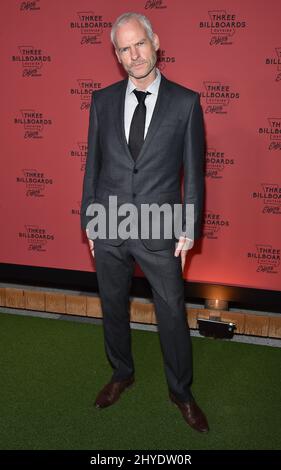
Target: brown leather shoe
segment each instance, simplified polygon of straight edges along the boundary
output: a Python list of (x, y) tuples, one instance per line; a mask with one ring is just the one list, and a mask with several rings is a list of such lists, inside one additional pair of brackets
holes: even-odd
[(118, 382), (111, 382), (105, 385), (103, 389), (99, 393), (96, 399), (95, 404), (95, 408), (104, 408), (109, 406), (115, 403), (119, 398), (122, 392), (126, 389), (133, 385), (134, 381), (134, 377)]
[(177, 405), (181, 412), (186, 422), (194, 429), (199, 432), (205, 433), (209, 431), (209, 428), (206, 416), (204, 414), (196, 403), (194, 399), (192, 399), (188, 402), (181, 402), (169, 391), (169, 396), (171, 401), (176, 405)]

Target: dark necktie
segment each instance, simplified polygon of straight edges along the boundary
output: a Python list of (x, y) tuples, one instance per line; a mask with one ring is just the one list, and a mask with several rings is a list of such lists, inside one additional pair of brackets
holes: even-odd
[(143, 144), (144, 140), (145, 123), (146, 115), (145, 97), (152, 93), (139, 91), (135, 89), (134, 92), (138, 100), (138, 104), (135, 109), (131, 123), (128, 143), (130, 151), (135, 161), (139, 154)]

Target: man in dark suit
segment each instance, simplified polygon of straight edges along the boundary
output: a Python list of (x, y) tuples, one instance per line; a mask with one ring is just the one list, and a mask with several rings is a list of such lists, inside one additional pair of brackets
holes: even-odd
[[(84, 180), (81, 213), (82, 228), (87, 231), (90, 248), (95, 258), (103, 315), (105, 349), (113, 371), (112, 378), (99, 393), (95, 402), (96, 408), (104, 408), (116, 402), (123, 391), (134, 383), (134, 364), (132, 356), (129, 317), (129, 295), (135, 260), (140, 266), (152, 288), (164, 365), (170, 400), (177, 405), (187, 423), (197, 431), (208, 432), (207, 418), (196, 403), (191, 393), (192, 371), (192, 356), (190, 334), (186, 319), (182, 271), (187, 251), (200, 234), (204, 188), (203, 164), (204, 154), (204, 135), (202, 114), (198, 93), (167, 80), (156, 67), (159, 38), (153, 31), (150, 22), (145, 16), (135, 13), (126, 13), (118, 18), (112, 28), (111, 36), (117, 58), (128, 74), (127, 79), (93, 93), (91, 106), (88, 139), (88, 154)], [(128, 202), (139, 210), (143, 204), (173, 205), (181, 203), (183, 208), (191, 204), (194, 210), (194, 225), (191, 217), (184, 215), (181, 236), (166, 237), (162, 220), (159, 215), (159, 235), (156, 239), (151, 232), (144, 237), (138, 227), (136, 237), (123, 238), (119, 232), (93, 237), (89, 230), (92, 212), (87, 208), (92, 204), (103, 204), (108, 221), (113, 219), (109, 201), (109, 196), (117, 196), (117, 208)], [(181, 195), (181, 176), (183, 170), (183, 201)], [(123, 218), (115, 215), (118, 223)]]

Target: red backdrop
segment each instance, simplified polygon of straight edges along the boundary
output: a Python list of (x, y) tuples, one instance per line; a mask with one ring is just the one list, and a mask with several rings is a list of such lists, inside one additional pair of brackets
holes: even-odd
[(280, 30), (281, 2), (277, 0), (190, 0), (136, 0), (132, 1), (74, 0), (10, 0), (1, 3), (1, 113), (1, 207), (0, 262), (90, 271), (94, 265), (80, 229), (79, 212), (84, 165), (87, 151), (86, 145), (90, 94), (92, 89), (103, 87), (123, 77), (116, 62), (109, 38), (111, 24), (120, 13), (134, 10), (148, 15), (161, 39), (159, 67), (168, 78), (200, 92), (206, 127), (208, 148), (206, 170), (206, 202), (203, 239), (189, 256), (184, 277), (190, 280), (280, 290), (281, 278), (280, 258), (281, 170), (281, 43)]

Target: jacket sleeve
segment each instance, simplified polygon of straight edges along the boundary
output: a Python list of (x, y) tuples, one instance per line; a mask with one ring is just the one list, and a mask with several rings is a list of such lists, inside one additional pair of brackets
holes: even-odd
[(99, 129), (97, 113), (95, 101), (94, 91), (92, 95), (89, 119), (88, 136), (88, 150), (85, 169), (81, 206), (80, 215), (81, 213), (81, 228), (85, 230), (88, 222), (91, 218), (90, 216), (86, 216), (86, 212), (89, 205), (95, 201), (95, 192), (101, 164), (101, 150), (99, 140)]
[[(183, 163), (184, 174), (183, 213), (183, 230), (185, 236), (193, 240), (198, 239), (201, 235), (201, 228), (204, 197), (204, 167), (205, 145), (205, 139), (203, 115), (200, 101), (199, 94), (195, 93), (193, 102), (186, 129), (184, 140)], [(186, 205), (191, 205), (191, 211), (190, 207), (186, 210)], [(193, 213), (194, 215), (194, 225), (193, 222)]]

